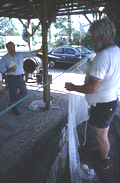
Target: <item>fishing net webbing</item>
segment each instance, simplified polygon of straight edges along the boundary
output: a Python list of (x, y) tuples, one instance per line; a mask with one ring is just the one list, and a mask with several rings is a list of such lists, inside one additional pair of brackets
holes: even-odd
[[(53, 163), (53, 164), (49, 173), (49, 176), (47, 180), (47, 183), (55, 183), (66, 182), (64, 181), (59, 181), (63, 174), (65, 178), (65, 176), (66, 170), (66, 166), (68, 167), (69, 165), (69, 178), (70, 178), (68, 183), (78, 183), (93, 182), (94, 179), (97, 179), (96, 175), (93, 169), (88, 169), (90, 168), (86, 165), (81, 163), (79, 154), (78, 149), (81, 145), (79, 142), (78, 136), (77, 127), (80, 123), (85, 122), (86, 124), (85, 128), (85, 132), (86, 134), (87, 123), (88, 117), (89, 119), (88, 110), (88, 105), (85, 99), (85, 95), (77, 93), (78, 92), (71, 92), (69, 93), (68, 114), (68, 122), (67, 126), (62, 129), (62, 133), (61, 138), (59, 142), (59, 148), (60, 150), (58, 155)], [(90, 61), (87, 57), (85, 60), (84, 58), (82, 62), (78, 64), (76, 68), (75, 68), (70, 71), (79, 74), (79, 77), (82, 78), (82, 81), (78, 81), (74, 80), (75, 78), (71, 82), (75, 84), (80, 84), (85, 81), (85, 76), (89, 70), (91, 64), (90, 59), (91, 61), (94, 57), (93, 53), (92, 55), (91, 53), (91, 58), (89, 55)], [(83, 146), (84, 145), (87, 137), (83, 136), (85, 137)]]

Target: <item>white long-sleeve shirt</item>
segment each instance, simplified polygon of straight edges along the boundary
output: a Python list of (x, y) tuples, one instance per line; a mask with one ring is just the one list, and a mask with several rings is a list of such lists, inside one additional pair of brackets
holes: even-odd
[(23, 62), (25, 58), (29, 57), (33, 57), (35, 56), (35, 52), (29, 53), (31, 52), (16, 52), (14, 56), (12, 56), (8, 53), (1, 58), (0, 63), (0, 73), (5, 73), (7, 69), (8, 69), (11, 62), (12, 61), (14, 61), (15, 62), (17, 66), (16, 67), (16, 71), (14, 72), (8, 72), (7, 75), (16, 75), (14, 76), (19, 75), (21, 75), (23, 72)]

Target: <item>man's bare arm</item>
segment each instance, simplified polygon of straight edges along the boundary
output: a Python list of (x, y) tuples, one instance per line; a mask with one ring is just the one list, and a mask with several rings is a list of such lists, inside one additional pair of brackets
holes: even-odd
[(42, 45), (41, 48), (35, 51), (35, 55), (36, 55), (41, 52), (42, 52)]
[(92, 94), (97, 92), (100, 84), (101, 82), (101, 81), (96, 79), (90, 78), (86, 84), (79, 86), (81, 85), (75, 85), (71, 83), (67, 83), (65, 84), (65, 88), (69, 91), (74, 91), (86, 94)]

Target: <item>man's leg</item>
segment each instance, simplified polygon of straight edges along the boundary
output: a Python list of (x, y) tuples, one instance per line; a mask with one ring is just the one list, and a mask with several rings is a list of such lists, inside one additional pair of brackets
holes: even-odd
[(91, 125), (90, 126), (93, 130), (95, 134), (95, 136), (98, 142), (100, 152), (102, 160), (103, 159), (107, 159), (108, 158), (108, 154), (110, 149), (109, 134), (109, 127), (105, 128), (104, 129), (95, 127)]
[[(10, 98), (10, 103), (11, 105), (15, 103), (17, 97), (17, 93), (18, 83), (17, 78), (9, 76), (7, 77), (8, 81), (8, 86)], [(19, 111), (17, 109), (15, 105), (13, 108), (12, 106), (12, 110), (15, 115), (19, 115)]]
[[(27, 93), (27, 89), (24, 81), (22, 77), (23, 76), (15, 77), (8, 76), (8, 84), (10, 99), (11, 105), (15, 103), (24, 97)], [(18, 104), (14, 107), (12, 109), (13, 112), (17, 115), (21, 114), (19, 113), (19, 109), (20, 103)], [(17, 90), (19, 88), (20, 91), (17, 95)]]
[(18, 84), (16, 80), (17, 79), (10, 76), (7, 76), (8, 86), (10, 99), (11, 106), (13, 104), (17, 96), (17, 88)]
[[(18, 101), (25, 97), (27, 94), (27, 90), (26, 85), (24, 81), (22, 75), (20, 79), (19, 77), (19, 86), (18, 87), (20, 91), (19, 92), (16, 98), (16, 101)], [(21, 103), (20, 102), (17, 106), (16, 104), (16, 108), (19, 109), (19, 107)]]

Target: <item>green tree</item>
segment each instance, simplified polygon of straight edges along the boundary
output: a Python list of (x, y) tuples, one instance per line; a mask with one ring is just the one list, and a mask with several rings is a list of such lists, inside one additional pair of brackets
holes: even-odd
[(73, 44), (75, 45), (79, 45), (80, 41), (79, 43), (80, 37), (80, 32), (76, 30), (74, 30), (73, 33)]
[(4, 37), (0, 37), (0, 49), (4, 49), (5, 47), (5, 42), (3, 38)]
[(88, 33), (90, 32), (84, 32), (82, 36), (82, 42), (81, 40), (82, 43), (80, 44), (86, 47), (91, 50), (92, 48), (93, 50), (93, 47), (90, 34)]
[(5, 36), (16, 36), (20, 35), (17, 28), (13, 23), (12, 19), (1, 17), (0, 18), (0, 35)]
[(68, 16), (65, 17), (59, 17), (56, 19), (56, 23), (54, 23), (55, 28), (60, 30), (59, 31), (59, 32), (56, 37), (57, 42), (56, 45), (56, 46), (60, 45), (58, 46), (66, 44), (71, 44), (72, 42), (71, 37), (72, 33), (72, 29), (71, 16), (66, 17)]
[[(71, 44), (78, 45), (82, 45), (90, 49), (92, 49), (92, 45), (91, 40), (89, 33), (86, 33), (81, 25), (81, 32), (80, 30), (76, 30), (72, 25), (71, 18), (70, 16), (66, 17), (59, 17), (56, 19), (56, 23), (54, 23), (55, 28), (59, 29), (59, 33), (55, 34), (56, 42), (56, 47), (62, 45)], [(72, 40), (71, 38), (72, 36)]]
[[(29, 35), (24, 26), (23, 29), (22, 37), (25, 42), (29, 43)], [(25, 26), (28, 27), (28, 22), (25, 22)]]
[[(39, 26), (32, 38), (32, 44), (34, 45), (38, 43), (35, 41), (35, 37), (39, 37), (42, 36), (41, 26)], [(29, 35), (24, 26), (23, 28), (23, 32), (22, 36), (24, 41), (28, 43), (29, 43)], [(32, 24), (32, 35), (35, 30), (36, 28), (36, 25), (33, 23), (35, 22), (30, 23)], [(28, 22), (27, 23), (26, 21), (25, 26), (28, 27)]]

